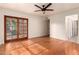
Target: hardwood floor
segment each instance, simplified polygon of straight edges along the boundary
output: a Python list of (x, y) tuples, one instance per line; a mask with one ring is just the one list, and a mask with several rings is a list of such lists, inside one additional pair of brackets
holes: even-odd
[(30, 39), (26, 40), (20, 41), (5, 43), (7, 44), (0, 46), (0, 54), (3, 55), (78, 55), (79, 53), (79, 44), (73, 43), (73, 42), (58, 40), (59, 39), (54, 39), (47, 37), (43, 37), (39, 38)]

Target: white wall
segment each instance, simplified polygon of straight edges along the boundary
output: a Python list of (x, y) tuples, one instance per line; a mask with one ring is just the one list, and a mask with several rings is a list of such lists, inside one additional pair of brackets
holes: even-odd
[(2, 16), (3, 12), (2, 14), (2, 9), (0, 9), (0, 44), (2, 44), (4, 39), (4, 20), (2, 19), (3, 15)]
[(20, 12), (12, 10), (6, 9), (4, 9), (0, 8), (0, 44), (4, 43), (4, 15), (12, 16), (23, 17), (24, 18), (28, 18), (28, 22), (29, 20), (28, 25), (28, 34), (29, 38), (37, 37), (47, 35), (48, 34), (48, 30), (46, 30), (47, 28), (46, 24), (47, 22), (45, 17), (41, 16), (33, 15)]
[[(66, 32), (65, 25), (65, 16), (77, 14), (79, 15), (79, 7), (78, 9), (74, 9), (67, 11), (57, 14), (55, 14), (49, 17), (50, 21), (50, 37), (59, 39), (63, 40), (67, 40)], [(79, 20), (79, 19), (78, 18), (78, 20)], [(79, 27), (78, 26), (78, 28), (79, 28)], [(78, 30), (78, 32), (79, 32), (79, 31)]]
[(57, 38), (58, 39), (62, 39), (66, 38), (65, 35), (65, 23), (64, 16), (62, 15), (53, 15), (53, 17), (50, 17), (50, 37)]

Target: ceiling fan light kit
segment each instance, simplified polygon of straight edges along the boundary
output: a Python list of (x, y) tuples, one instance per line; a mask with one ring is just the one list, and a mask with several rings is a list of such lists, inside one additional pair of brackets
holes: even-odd
[(47, 3), (49, 4), (40, 6), (35, 4), (36, 7), (40, 9), (41, 10), (35, 10), (35, 12), (42, 11), (44, 15), (45, 13), (45, 11), (53, 11), (53, 9), (46, 9), (52, 5), (52, 3)]

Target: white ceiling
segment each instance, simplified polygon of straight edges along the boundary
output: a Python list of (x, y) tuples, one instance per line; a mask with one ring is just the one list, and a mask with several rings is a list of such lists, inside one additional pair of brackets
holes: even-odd
[[(46, 3), (0, 3), (0, 7), (5, 8), (6, 8), (19, 11), (27, 13), (35, 14), (40, 15), (45, 15), (41, 12), (34, 12), (35, 10), (39, 10), (39, 8), (35, 7), (34, 4), (40, 5), (40, 6)], [(52, 5), (48, 8), (53, 9), (55, 10), (53, 11), (48, 11), (44, 14), (47, 15), (51, 15), (52, 14), (61, 12), (69, 10), (76, 8), (79, 8), (79, 3), (52, 3)]]

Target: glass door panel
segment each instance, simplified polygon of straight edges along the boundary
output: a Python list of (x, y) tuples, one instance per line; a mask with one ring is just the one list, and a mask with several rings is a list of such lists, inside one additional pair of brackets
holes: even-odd
[[(17, 37), (17, 20), (18, 19), (14, 18), (7, 17), (6, 20), (6, 32), (7, 40), (16, 39)], [(15, 36), (15, 37), (14, 38), (14, 36)]]
[(27, 33), (22, 35), (25, 37), (27, 37)]
[(21, 34), (20, 33), (19, 38), (24, 38), (23, 34)]
[(27, 20), (23, 19), (19, 19), (19, 33), (20, 33), (19, 37), (22, 38), (27, 37)]
[(12, 36), (7, 36), (7, 40), (11, 40), (12, 38)]

